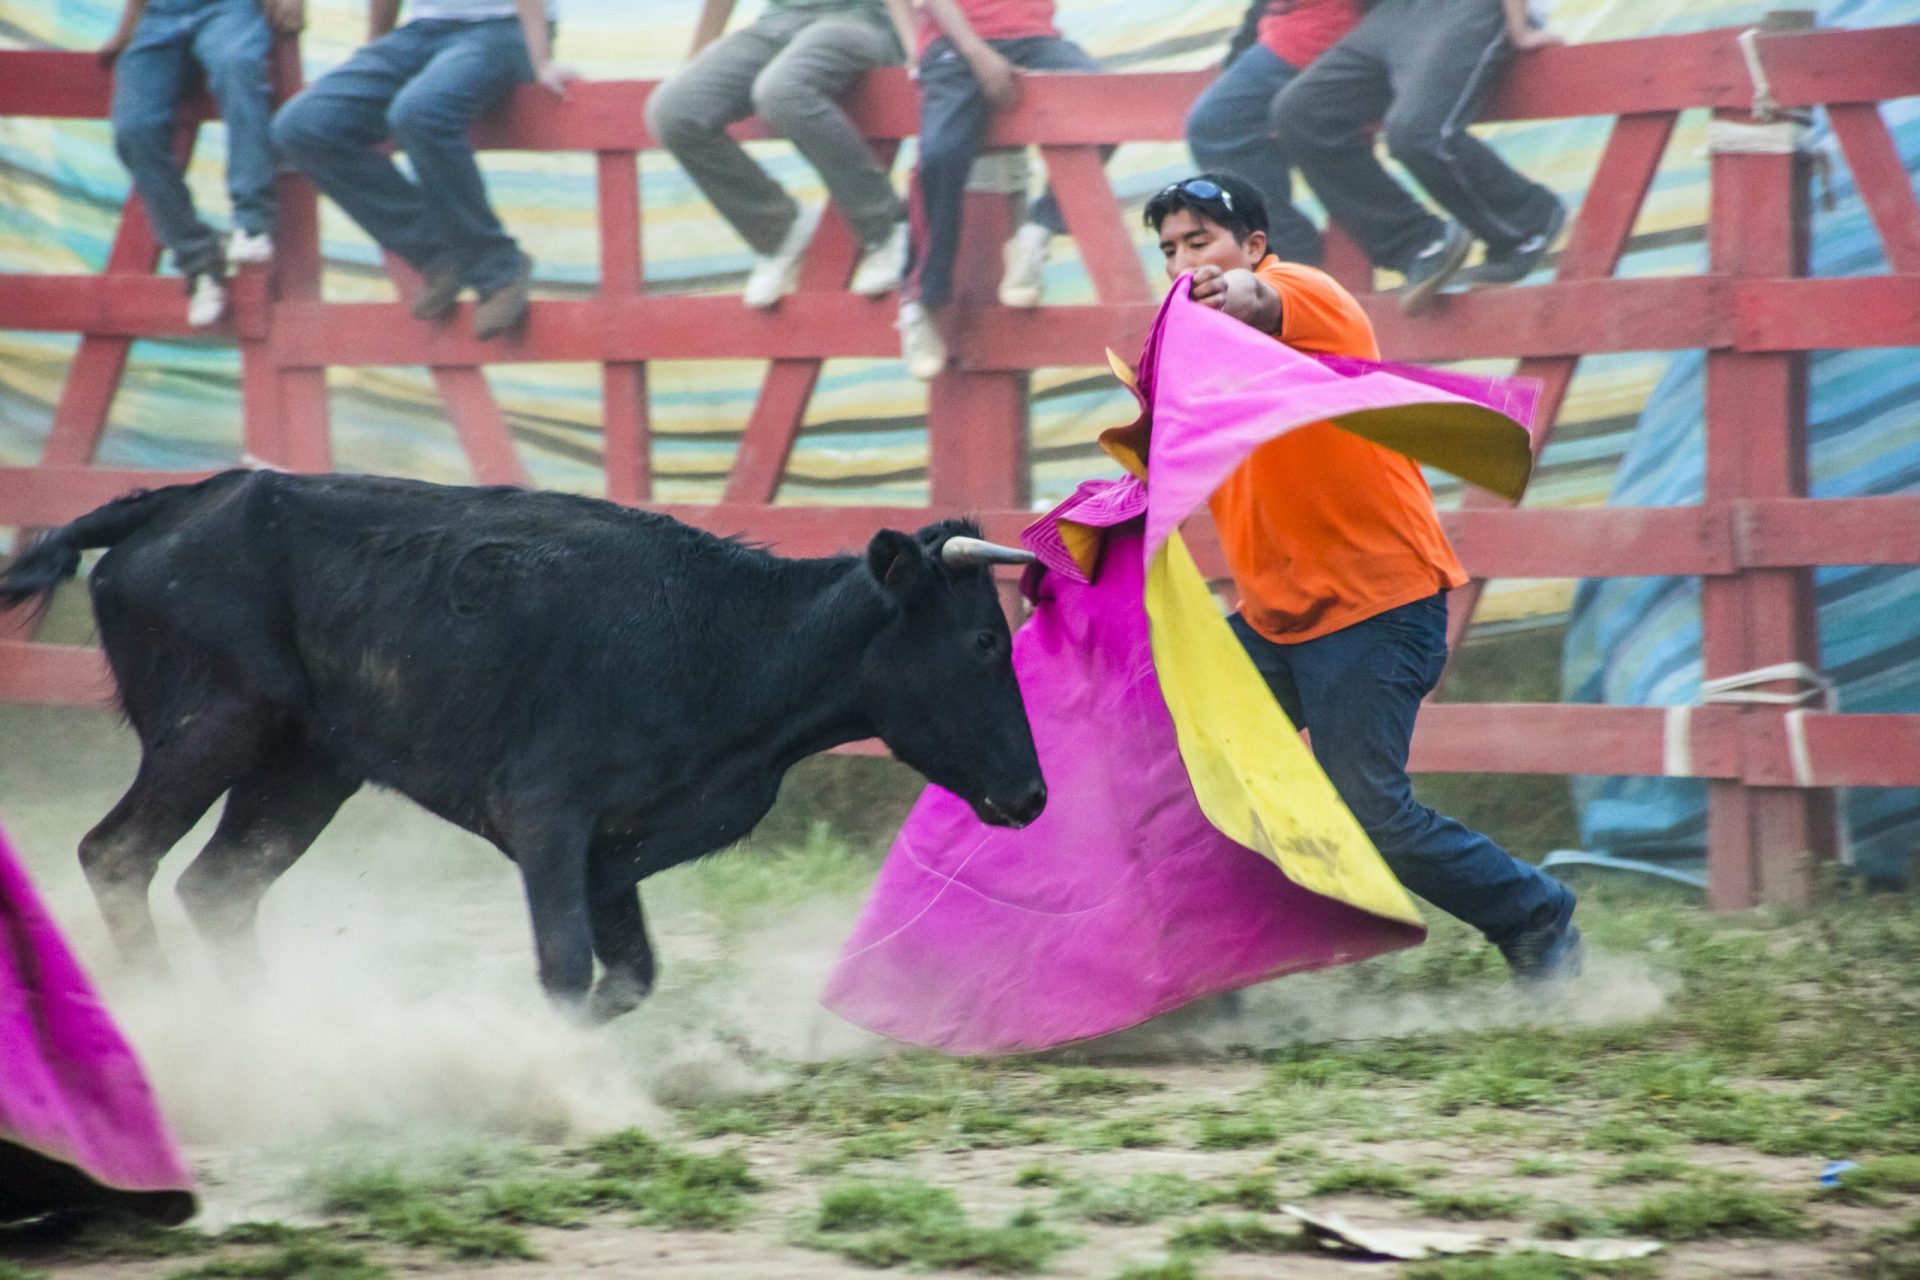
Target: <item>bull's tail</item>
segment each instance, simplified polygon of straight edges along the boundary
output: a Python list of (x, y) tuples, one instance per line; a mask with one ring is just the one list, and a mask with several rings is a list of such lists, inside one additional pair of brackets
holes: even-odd
[(43, 609), (55, 588), (78, 572), (84, 550), (113, 546), (135, 532), (158, 514), (208, 483), (171, 486), (155, 490), (139, 490), (114, 500), (64, 526), (40, 534), (0, 575), (0, 611), (35, 603)]

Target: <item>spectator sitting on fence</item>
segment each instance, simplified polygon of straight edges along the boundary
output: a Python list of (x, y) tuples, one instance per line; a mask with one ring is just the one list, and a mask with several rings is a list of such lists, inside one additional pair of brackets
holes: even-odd
[[(176, 266), (187, 279), (189, 325), (211, 327), (225, 314), (227, 264), (257, 264), (271, 259), (275, 215), (274, 164), (269, 133), (271, 106), (267, 64), (273, 29), (294, 33), (303, 25), (303, 0), (128, 0), (114, 33), (98, 51), (102, 62), (114, 67), (111, 116), (116, 152), (127, 168), (158, 240), (171, 251)], [(203, 73), (228, 131), (226, 174), (234, 225), (227, 245), (197, 214), (174, 145), (177, 108), (193, 84), (196, 70)]]
[[(1281, 144), (1337, 224), (1356, 239), (1375, 265), (1405, 274), (1402, 307), (1410, 315), (1424, 310), (1464, 262), (1477, 235), (1486, 245), (1486, 261), (1473, 274), (1478, 283), (1516, 282), (1537, 267), (1564, 225), (1566, 209), (1551, 191), (1517, 173), (1467, 130), (1497, 70), (1518, 51), (1558, 44), (1559, 37), (1533, 23), (1524, 0), (1371, 0), (1359, 24), (1285, 87), (1274, 109), (1274, 122)], [(1383, 119), (1387, 148), (1455, 221), (1448, 222), (1427, 210), (1383, 169), (1367, 129)]]
[(1184, 128), (1193, 159), (1201, 169), (1235, 173), (1254, 185), (1264, 199), (1269, 215), (1269, 248), (1284, 260), (1319, 266), (1324, 255), (1320, 232), (1293, 204), (1291, 165), (1275, 134), (1271, 116), (1281, 91), (1308, 66), (1359, 22), (1362, 0), (1253, 0), (1220, 74), (1192, 105)]
[[(967, 181), (993, 112), (1012, 108), (1020, 94), (1019, 70), (1097, 72), (1100, 66), (1080, 47), (1061, 38), (1054, 26), (1054, 0), (887, 0), (897, 26), (906, 27), (918, 6), (918, 79), (921, 91), (920, 147), (915, 196), (917, 204), (910, 268), (899, 317), (904, 361), (915, 378), (930, 379), (944, 367), (948, 354), (933, 315), (949, 302)], [(1048, 243), (1066, 228), (1057, 202), (1049, 191), (1031, 204), (1025, 219), (1005, 248), (1005, 268), (997, 295), (1003, 306), (1034, 307), (1041, 301)]]
[(821, 206), (801, 206), (726, 133), (727, 126), (756, 113), (817, 168), (833, 200), (865, 248), (850, 285), (854, 293), (874, 297), (895, 289), (905, 268), (907, 249), (906, 211), (887, 174), (836, 99), (868, 71), (902, 61), (902, 43), (881, 0), (771, 0), (760, 19), (733, 34), (720, 37), (736, 0), (705, 0), (696, 28), (692, 62), (654, 90), (645, 107), (649, 131), (670, 151), (756, 255), (742, 294), (747, 306), (767, 309), (794, 289), (802, 256), (820, 221)]
[[(411, 0), (408, 23), (395, 28), (401, 0), (371, 0), (368, 44), (283, 106), (272, 125), (277, 145), (377, 242), (421, 272), (425, 283), (411, 305), (416, 318), (438, 321), (452, 315), (461, 291), (470, 285), (479, 296), (474, 335), (485, 340), (511, 331), (525, 316), (532, 263), (502, 226), (489, 202), (467, 131), (475, 118), (530, 80), (563, 97), (573, 72), (552, 62), (547, 0)], [(389, 136), (405, 150), (415, 176), (410, 178), (377, 149)]]
[[(1415, 716), (1447, 661), (1448, 591), (1468, 581), (1438, 521), (1424, 476), (1413, 460), (1324, 421), (1295, 430), (1258, 447), (1211, 498), (1211, 510), (1240, 599), (1230, 625), (1293, 724), (1310, 731), (1313, 754), (1390, 869), (1412, 892), (1482, 931), (1523, 982), (1575, 975), (1582, 955), (1573, 894), (1552, 877), (1414, 798), (1406, 769)], [(1170, 280), (1192, 271), (1190, 296), (1305, 353), (1378, 359), (1380, 355), (1368, 318), (1353, 296), (1316, 267), (1284, 261), (1267, 250), (1265, 207), (1255, 186), (1230, 175), (1204, 173), (1162, 189), (1144, 208), (1145, 221), (1157, 233)]]

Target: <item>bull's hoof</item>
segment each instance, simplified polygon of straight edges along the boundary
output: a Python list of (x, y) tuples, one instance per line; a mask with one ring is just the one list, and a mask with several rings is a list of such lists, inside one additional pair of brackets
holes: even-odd
[(602, 977), (593, 989), (582, 1009), (582, 1014), (587, 1023), (598, 1024), (609, 1022), (637, 1008), (647, 996), (650, 988), (622, 975), (609, 974)]

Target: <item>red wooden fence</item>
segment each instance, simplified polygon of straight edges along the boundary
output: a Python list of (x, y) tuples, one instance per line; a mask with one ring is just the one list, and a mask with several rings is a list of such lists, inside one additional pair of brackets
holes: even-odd
[[(1832, 564), (1920, 564), (1920, 497), (1807, 499), (1803, 353), (1816, 349), (1920, 345), (1920, 209), (1875, 104), (1920, 93), (1920, 27), (1763, 35), (1758, 45), (1775, 104), (1786, 110), (1824, 105), (1882, 239), (1892, 275), (1843, 281), (1804, 279), (1806, 164), (1791, 152), (1720, 151), (1713, 154), (1708, 273), (1678, 278), (1612, 278), (1680, 110), (1706, 107), (1728, 121), (1754, 123), (1755, 92), (1733, 30), (1571, 47), (1526, 57), (1484, 113), (1495, 120), (1607, 115), (1617, 120), (1552, 284), (1451, 296), (1428, 317), (1406, 320), (1387, 299), (1367, 299), (1384, 351), (1406, 362), (1509, 356), (1545, 383), (1548, 431), (1581, 356), (1616, 351), (1707, 349), (1707, 493), (1697, 507), (1520, 511), (1477, 493), (1444, 523), (1476, 577), (1701, 576), (1707, 677), (1724, 677), (1792, 661), (1818, 669), (1809, 569)], [(479, 130), (483, 146), (595, 153), (602, 277), (592, 300), (537, 300), (519, 337), (480, 345), (465, 316), (445, 327), (413, 322), (401, 304), (321, 301), (315, 195), (302, 180), (285, 179), (276, 263), (240, 274), (229, 332), (240, 352), (246, 451), (282, 467), (321, 471), (331, 465), (325, 371), (334, 365), (427, 365), (479, 481), (524, 481), (525, 472), (479, 368), (501, 361), (595, 361), (604, 368), (605, 464), (609, 497), (650, 506), (646, 364), (653, 359), (755, 358), (772, 360), (720, 504), (662, 508), (715, 531), (747, 533), (802, 554), (858, 545), (878, 525), (909, 527), (954, 510), (981, 514), (992, 535), (1010, 539), (1028, 519), (1026, 399), (1032, 368), (1099, 364), (1102, 348), (1137, 349), (1156, 298), (1097, 157), (1100, 143), (1177, 139), (1202, 73), (1044, 77), (994, 127), (993, 142), (1038, 144), (1097, 291), (1096, 303), (1014, 312), (991, 303), (1009, 200), (970, 195), (954, 367), (930, 389), (930, 508), (797, 508), (771, 505), (824, 358), (895, 355), (892, 305), (844, 293), (856, 250), (846, 226), (831, 217), (804, 264), (801, 290), (771, 315), (744, 310), (734, 297), (651, 296), (645, 286), (638, 160), (648, 83), (582, 83), (565, 105), (529, 88)], [(1920, 715), (1848, 715), (1777, 704), (1710, 703), (1693, 710), (1548, 704), (1433, 704), (1423, 715), (1413, 761), (1422, 770), (1695, 776), (1710, 781), (1710, 898), (1722, 907), (1803, 897), (1832, 842), (1831, 787), (1920, 785)], [(132, 339), (188, 333), (178, 282), (154, 276), (158, 250), (132, 201), (101, 276), (0, 275), (0, 328), (82, 333), (40, 466), (0, 468), (0, 526), (60, 523), (130, 488), (191, 477), (91, 466)], [(100, 119), (108, 108), (108, 79), (87, 53), (0, 53), (0, 115)], [(94, 650), (34, 642), (17, 623), (0, 635), (0, 700), (97, 702), (108, 686)], [(916, 127), (913, 92), (899, 73), (879, 73), (860, 89), (855, 114), (879, 145), (891, 147)], [(288, 89), (298, 65), (290, 45), (278, 51)], [(1335, 268), (1365, 288), (1349, 249)]]

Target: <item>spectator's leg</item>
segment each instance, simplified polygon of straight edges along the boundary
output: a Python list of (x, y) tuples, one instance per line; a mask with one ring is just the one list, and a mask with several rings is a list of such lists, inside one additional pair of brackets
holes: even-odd
[(381, 245), (424, 273), (451, 251), (444, 229), (431, 224), (420, 188), (375, 148), (388, 137), (387, 113), (395, 97), (438, 47), (425, 27), (444, 25), (411, 23), (356, 51), (345, 63), (325, 74), (280, 109), (272, 123), (273, 142), (362, 228)]
[(852, 226), (863, 246), (879, 245), (905, 216), (905, 206), (862, 136), (837, 99), (865, 73), (896, 61), (893, 38), (876, 24), (854, 18), (826, 17), (808, 24), (765, 68), (751, 85), (754, 108), (776, 133), (790, 140), (822, 176), (834, 203)]
[(222, 266), (218, 235), (197, 216), (181, 167), (174, 158), (175, 113), (190, 71), (190, 33), (168, 18), (149, 15), (141, 20), (131, 45), (122, 53), (114, 68), (111, 120), (116, 152), (128, 170), (157, 238), (172, 252), (176, 267), (187, 276), (215, 272)]
[(988, 123), (989, 107), (966, 61), (943, 39), (930, 46), (920, 66), (921, 126), (917, 192), (921, 215), (915, 228), (913, 277), (908, 292), (928, 310), (944, 306), (951, 296), (953, 267), (958, 247), (966, 183)]
[(647, 128), (675, 157), (702, 192), (756, 254), (764, 257), (777, 252), (798, 211), (794, 200), (726, 133), (728, 126), (754, 113), (752, 90), (756, 78), (778, 54), (802, 14), (773, 15), (713, 43), (652, 93), (645, 109)]
[(1196, 100), (1186, 120), (1186, 138), (1196, 166), (1203, 171), (1231, 173), (1248, 180), (1262, 194), (1268, 209), (1268, 240), (1273, 252), (1283, 259), (1319, 266), (1324, 256), (1320, 232), (1293, 204), (1291, 166), (1269, 123), (1272, 106), (1279, 92), (1299, 74), (1299, 70), (1258, 43), (1244, 51)]
[(1380, 0), (1360, 24), (1291, 82), (1275, 100), (1270, 122), (1286, 153), (1326, 207), (1331, 219), (1356, 239), (1375, 265), (1403, 271), (1417, 254), (1441, 237), (1445, 225), (1386, 173), (1365, 130), (1384, 116), (1395, 93), (1387, 55), (1412, 21), (1412, 0)]
[[(1077, 45), (1063, 39), (1041, 36), (998, 42), (998, 46), (1011, 62), (1028, 71), (1098, 73), (1101, 69), (1099, 63)], [(1027, 223), (1043, 227), (1055, 235), (1066, 233), (1065, 221), (1050, 187), (1031, 203), (1025, 218)], [(1115, 148), (1107, 145), (1100, 152), (1103, 163), (1110, 158)]]
[(474, 120), (534, 74), (517, 18), (500, 18), (451, 25), (423, 67), (395, 95), (386, 114), (388, 129), (407, 155), (418, 178), (424, 215), (463, 265), (466, 280), (483, 298), (508, 286), (526, 271), (527, 260), (492, 209), (468, 134)]
[(1388, 58), (1397, 92), (1384, 124), (1389, 152), (1414, 174), (1434, 200), (1474, 232), (1496, 254), (1507, 251), (1557, 218), (1558, 200), (1549, 190), (1517, 173), (1468, 130), (1483, 99), (1513, 55), (1500, 0), (1412, 0), (1415, 19)]
[(253, 235), (271, 233), (275, 217), (274, 163), (270, 136), (271, 106), (267, 66), (272, 34), (256, 0), (221, 0), (215, 11), (196, 31), (193, 51), (206, 72), (208, 83), (226, 125), (228, 149), (226, 175), (235, 226)]
[(1563, 927), (1574, 906), (1572, 892), (1537, 868), (1512, 856), (1489, 839), (1415, 801), (1405, 768), (1416, 712), (1446, 663), (1446, 597), (1434, 596), (1392, 610), (1315, 640), (1279, 647), (1296, 683), (1317, 759), (1390, 868), (1412, 892), (1482, 931), (1496, 945), (1510, 944), (1525, 933)]

